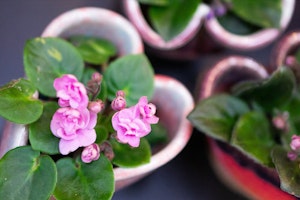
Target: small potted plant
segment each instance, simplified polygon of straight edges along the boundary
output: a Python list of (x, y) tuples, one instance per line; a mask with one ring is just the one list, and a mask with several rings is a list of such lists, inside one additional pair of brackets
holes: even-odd
[(199, 101), (193, 111), (189, 114), (188, 118), (198, 130), (207, 135), (210, 149), (210, 155), (213, 167), (220, 178), (236, 191), (251, 199), (295, 199), (300, 196), (299, 185), (299, 144), (299, 132), (298, 128), (299, 122), (299, 88), (296, 82), (296, 77), (290, 68), (282, 66), (269, 75), (263, 66), (248, 58), (237, 56), (231, 56), (220, 61), (206, 74), (202, 82)]
[[(111, 41), (96, 35), (84, 35), (83, 31), (90, 33), (98, 33), (96, 28), (92, 31), (86, 28), (95, 23), (95, 19), (80, 21), (88, 24), (81, 26), (70, 26), (70, 30), (63, 29), (64, 37), (39, 37), (28, 40), (25, 45), (24, 52), (24, 63), (26, 78), (17, 79), (1, 87), (0, 93), (1, 105), (1, 115), (9, 121), (6, 126), (1, 140), (0, 181), (0, 199), (49, 199), (50, 196), (57, 199), (111, 199), (115, 190), (125, 186), (139, 179), (169, 161), (179, 153), (187, 142), (192, 130), (190, 123), (185, 119), (187, 113), (193, 108), (193, 101), (188, 91), (181, 83), (167, 76), (155, 76), (151, 65), (146, 56), (142, 53), (123, 55), (118, 54), (120, 50)], [(94, 13), (100, 9), (84, 8), (76, 11), (90, 17), (86, 12), (90, 9)], [(64, 16), (60, 16), (56, 21), (65, 20)], [(70, 16), (79, 17), (72, 10)], [(105, 11), (116, 18), (116, 13)], [(50, 34), (51, 24), (45, 32)], [(164, 93), (168, 98), (162, 97)], [(132, 44), (126, 46), (131, 48)]]
[(293, 0), (274, 0), (276, 1), (260, 0), (255, 1), (249, 0), (244, 1), (232, 0), (214, 0), (210, 2), (211, 13), (205, 22), (205, 27), (211, 36), (222, 45), (228, 48), (240, 50), (253, 50), (265, 46), (275, 40), (287, 27), (291, 19), (293, 13), (295, 1)]

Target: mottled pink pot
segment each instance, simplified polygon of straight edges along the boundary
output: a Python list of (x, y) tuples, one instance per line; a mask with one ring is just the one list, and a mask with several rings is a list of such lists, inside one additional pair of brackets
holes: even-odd
[(271, 60), (271, 64), (274, 69), (275, 69), (279, 66), (281, 66), (287, 64), (288, 61), (287, 60), (288, 56), (293, 54), (296, 49), (299, 48), (300, 44), (300, 31), (298, 30), (299, 31), (294, 31), (287, 34), (278, 42), (274, 49), (272, 53)]
[(218, 42), (222, 45), (228, 48), (239, 50), (252, 50), (260, 48), (267, 45), (273, 41), (285, 30), (289, 23), (291, 19), (292, 15), (294, 11), (295, 0), (282, 0), (282, 16), (280, 22), (280, 29), (276, 29), (272, 28), (262, 30), (249, 35), (242, 35), (244, 36), (234, 34), (228, 31), (221, 26), (216, 18), (212, 18), (205, 21), (205, 27), (211, 36)]
[[(210, 158), (211, 164), (216, 174), (224, 184), (234, 191), (250, 199), (261, 200), (292, 200), (297, 198), (281, 190), (279, 186), (279, 178), (275, 169), (265, 167), (254, 162), (235, 148), (223, 143), (219, 143), (215, 140), (208, 137), (208, 142), (210, 153)], [(233, 85), (244, 80), (253, 80), (262, 79), (268, 77), (268, 73), (263, 66), (250, 58), (238, 56), (230, 56), (220, 61), (209, 70), (204, 76), (199, 94), (198, 99), (206, 98), (217, 93), (226, 91)], [(263, 172), (264, 177), (268, 177), (268, 180), (264, 179), (261, 175)]]
[(113, 11), (101, 8), (89, 7), (84, 7), (68, 11), (55, 18), (45, 29), (42, 34), (43, 37), (59, 37), (66, 38), (72, 35), (82, 35), (95, 36), (109, 40), (114, 43), (117, 47), (119, 55), (122, 55), (134, 53), (141, 53), (144, 49), (142, 41), (138, 33), (133, 25), (129, 21), (119, 14)]
[[(152, 157), (150, 163), (134, 168), (114, 168), (115, 182), (115, 186), (116, 190), (120, 189), (133, 183), (170, 161), (181, 152), (189, 140), (192, 132), (192, 126), (186, 118), (193, 108), (194, 106), (194, 102), (191, 94), (183, 84), (176, 80), (170, 77), (162, 75), (155, 75), (155, 89), (154, 96), (151, 102), (153, 102), (157, 107), (157, 114), (159, 117), (161, 122), (166, 126), (168, 133), (168, 142), (164, 146), (160, 147)], [(4, 155), (9, 150), (18, 146), (26, 145), (28, 141), (28, 129), (23, 125), (19, 125), (11, 123), (7, 123), (4, 129), (0, 145), (0, 156)]]
[(142, 12), (139, 4), (137, 0), (123, 0), (123, 4), (125, 12), (128, 18), (137, 29), (144, 41), (150, 46), (156, 49), (170, 50), (179, 48), (187, 43), (195, 36), (202, 25), (204, 18), (207, 14), (209, 10), (208, 6), (203, 4), (199, 4), (197, 10), (192, 19), (184, 31), (170, 41), (166, 41), (156, 32), (152, 28), (148, 23), (144, 16)]

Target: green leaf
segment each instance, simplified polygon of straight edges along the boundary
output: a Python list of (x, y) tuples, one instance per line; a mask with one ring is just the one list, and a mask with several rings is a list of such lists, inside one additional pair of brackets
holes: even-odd
[(167, 129), (159, 122), (156, 124), (152, 124), (151, 127), (151, 133), (149, 134), (145, 137), (148, 141), (149, 143), (152, 147), (158, 144), (162, 144), (167, 142), (168, 140), (168, 136)]
[(141, 138), (139, 147), (134, 148), (127, 144), (122, 144), (118, 142), (118, 141), (114, 139), (110, 139), (111, 144), (115, 155), (113, 162), (114, 164), (120, 167), (136, 167), (140, 165), (145, 164), (150, 162), (151, 154), (151, 150), (150, 146), (148, 142), (145, 138)]
[(168, 41), (180, 34), (187, 26), (193, 17), (196, 11), (198, 6), (202, 0), (188, 0), (190, 1), (182, 0), (173, 0), (172, 3), (167, 6), (162, 7), (156, 6), (151, 6), (148, 11), (149, 19), (152, 25), (162, 37), (166, 41)]
[(56, 97), (56, 92), (53, 87), (53, 83), (54, 79), (59, 77), (65, 74), (73, 74), (80, 80), (83, 72), (84, 66), (83, 60), (78, 52), (73, 45), (62, 39), (58, 38), (36, 38), (27, 41), (25, 46), (24, 53), (24, 63), (26, 76), (29, 78), (42, 94), (51, 97)]
[(288, 159), (287, 155), (287, 151), (282, 148), (283, 147), (277, 146), (272, 150), (272, 151), (271, 155), (276, 169), (278, 173), (280, 180), (280, 185), (281, 189), (285, 191), (298, 197), (300, 197), (300, 174), (299, 161), (292, 161)]
[(243, 99), (248, 102), (255, 102), (259, 104), (265, 111), (271, 111), (275, 108), (279, 108), (287, 104), (291, 97), (296, 86), (295, 79), (293, 72), (289, 68), (283, 67), (279, 67), (268, 79), (255, 82), (243, 83), (243, 86), (237, 87), (233, 93), (236, 96)]
[(45, 155), (40, 155), (40, 152), (32, 150), (30, 146), (22, 146), (24, 147), (19, 147), (8, 152), (4, 156), (0, 161), (0, 199), (7, 200), (48, 200), (54, 189), (57, 177), (56, 167), (54, 162), (49, 156)]
[(108, 40), (98, 38), (89, 36), (70, 36), (72, 37), (68, 38), (75, 46), (80, 53), (85, 62), (97, 65), (100, 65), (108, 62), (109, 59), (117, 54), (117, 49), (113, 43)]
[(58, 154), (59, 152), (59, 148), (58, 146), (59, 142), (59, 138), (55, 137), (51, 131), (50, 128), (50, 123), (54, 114), (59, 107), (57, 103), (55, 102), (49, 102), (44, 104), (44, 110), (42, 115), (40, 119), (32, 124), (29, 125), (29, 140), (31, 145), (34, 150), (37, 150), (51, 155)]
[(114, 100), (117, 90), (122, 90), (125, 92), (125, 96), (128, 107), (136, 104), (141, 96), (147, 96), (150, 100), (154, 91), (154, 73), (151, 65), (147, 57), (143, 54), (138, 54), (136, 55), (130, 55), (124, 56), (118, 59), (111, 63), (107, 69), (104, 74), (104, 81), (107, 83), (108, 97), (109, 100)]
[(41, 116), (43, 109), (42, 102), (34, 98), (33, 96), (36, 91), (36, 89), (29, 80), (21, 79), (17, 79), (19, 80), (14, 80), (0, 88), (0, 115), (6, 119), (13, 122), (21, 124), (28, 124), (33, 122), (37, 120)]
[(221, 95), (216, 95), (200, 101), (190, 114), (189, 113), (188, 118), (194, 126), (196, 128), (200, 131), (216, 139), (224, 141), (230, 141), (231, 136), (233, 128), (238, 118), (243, 114), (249, 111), (248, 106), (242, 101), (232, 96), (225, 94), (219, 94)]
[(234, 129), (231, 142), (233, 146), (237, 147), (239, 149), (247, 155), (255, 160), (260, 163), (267, 166), (272, 167), (273, 165), (270, 155), (272, 147), (275, 145), (275, 142), (270, 131), (270, 126), (268, 120), (263, 113), (259, 112), (249, 112), (241, 116), (239, 120), (238, 120)]
[(165, 6), (171, 3), (170, 0), (137, 0), (140, 2), (138, 3), (151, 5), (158, 6)]
[(267, 0), (230, 0), (231, 4), (232, 2), (231, 10), (240, 17), (244, 20), (255, 25), (265, 28), (271, 28), (269, 27), (279, 28), (280, 26), (280, 22), (282, 6), (282, 0), (271, 0), (273, 1)]
[(68, 157), (58, 160), (56, 166), (57, 164), (58, 177), (57, 184), (54, 193), (55, 198), (58, 200), (74, 200), (93, 199), (106, 200), (111, 199), (114, 191), (114, 177), (112, 165), (108, 159), (102, 154), (99, 159), (90, 163), (84, 163), (80, 160), (74, 160)]

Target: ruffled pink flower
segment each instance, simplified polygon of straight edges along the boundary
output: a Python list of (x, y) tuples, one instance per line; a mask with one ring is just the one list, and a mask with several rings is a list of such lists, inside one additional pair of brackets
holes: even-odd
[(76, 109), (69, 107), (64, 107), (57, 110), (53, 116), (51, 121), (50, 128), (53, 134), (60, 139), (59, 145), (59, 149), (61, 154), (66, 155), (74, 151), (80, 147), (85, 147), (95, 142), (96, 138), (96, 133), (94, 129), (97, 121), (97, 114), (89, 111), (87, 108), (80, 109)]
[(151, 132), (151, 128), (150, 124), (158, 123), (159, 118), (154, 115), (156, 109), (153, 104), (148, 104), (147, 97), (141, 97), (139, 101), (136, 105), (129, 108), (125, 108), (114, 114), (112, 118), (112, 123), (113, 127), (117, 132), (117, 137), (119, 141), (123, 143), (127, 143), (133, 147), (138, 147), (140, 142), (140, 138), (146, 136)]
[(90, 163), (91, 162), (99, 159), (100, 155), (100, 149), (98, 145), (94, 143), (95, 144), (92, 144), (84, 148), (84, 150), (82, 152), (81, 157), (82, 161), (86, 163)]
[(87, 92), (85, 87), (82, 83), (78, 82), (77, 78), (73, 75), (69, 74), (67, 74), (55, 79), (53, 85), (55, 89), (57, 92), (57, 96), (59, 99), (58, 104), (62, 107), (66, 107), (70, 106), (73, 108), (83, 108), (87, 107), (89, 99), (88, 98)]
[(154, 104), (150, 103), (149, 104), (146, 96), (142, 96), (139, 100), (138, 104), (135, 106), (137, 106), (140, 113), (143, 119), (144, 120), (148, 123), (152, 124), (156, 124), (159, 120), (159, 119), (156, 115), (155, 117), (156, 110), (156, 106)]
[(300, 149), (300, 136), (296, 135), (293, 135), (292, 138), (290, 145), (291, 149), (295, 151), (299, 151)]

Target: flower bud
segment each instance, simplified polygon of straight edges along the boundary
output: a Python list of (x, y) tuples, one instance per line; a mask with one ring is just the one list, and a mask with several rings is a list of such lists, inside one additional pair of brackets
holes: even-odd
[(292, 138), (290, 145), (291, 149), (295, 151), (299, 151), (300, 149), (300, 136), (296, 135), (293, 135)]
[(92, 144), (84, 148), (84, 150), (82, 152), (81, 157), (82, 161), (86, 163), (90, 163), (91, 162), (99, 159), (100, 155), (100, 149), (98, 145), (94, 143), (95, 144)]
[(91, 112), (98, 113), (102, 111), (104, 107), (104, 103), (100, 100), (96, 100), (96, 101), (89, 102), (88, 108)]
[(92, 79), (92, 80), (99, 84), (100, 84), (102, 80), (102, 76), (99, 72), (95, 72), (94, 74), (93, 72)]
[(125, 108), (126, 106), (126, 101), (124, 97), (125, 97), (125, 93), (124, 92), (120, 90), (120, 92), (119, 90), (116, 94), (116, 98), (112, 101), (111, 106), (113, 110), (118, 111), (119, 111)]

